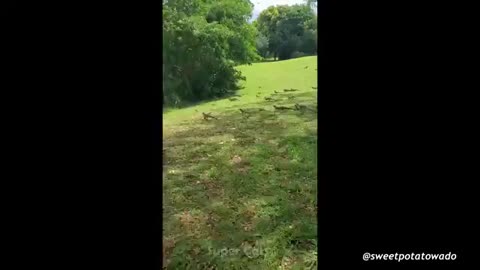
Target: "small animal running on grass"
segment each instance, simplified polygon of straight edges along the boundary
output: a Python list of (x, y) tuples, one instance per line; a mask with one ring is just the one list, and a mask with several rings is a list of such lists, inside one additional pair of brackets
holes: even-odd
[(230, 101), (237, 101), (239, 99), (237, 98), (229, 98)]
[(240, 108), (239, 109), (242, 114), (247, 114), (249, 113), (245, 110)]
[(297, 103), (295, 105), (295, 110), (304, 110), (308, 108), (304, 105), (301, 105)]
[(218, 120), (219, 119), (211, 115), (211, 113), (206, 113), (202, 112), (204, 120), (213, 119), (214, 119)]
[(274, 100), (270, 97), (265, 97), (264, 99), (268, 101), (272, 101)]
[(250, 117), (250, 113), (247, 111), (243, 109), (239, 108), (240, 112), (241, 112), (243, 117), (245, 118), (249, 118)]
[(273, 105), (273, 107), (277, 110), (292, 110), (292, 108), (284, 106), (279, 106)]
[(295, 110), (297, 110), (303, 112), (307, 110), (309, 110), (315, 112), (315, 110), (307, 107), (308, 106), (298, 104), (297, 102), (295, 105)]

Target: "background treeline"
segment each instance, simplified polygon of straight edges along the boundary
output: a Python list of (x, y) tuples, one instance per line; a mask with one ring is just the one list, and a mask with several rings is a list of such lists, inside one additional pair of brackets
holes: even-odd
[(163, 86), (164, 105), (177, 105), (224, 96), (238, 89), (238, 84), (240, 80), (244, 79), (234, 66), (260, 61), (268, 57), (282, 60), (316, 53), (317, 32), (317, 20), (310, 1), (304, 5), (270, 7), (262, 12), (254, 23), (248, 22), (251, 17), (254, 5), (248, 0), (163, 0)]
[(282, 6), (272, 6), (261, 12), (258, 18), (253, 23), (258, 31), (256, 42), (257, 51), (263, 58), (271, 57), (275, 60), (283, 60), (306, 55), (316, 54), (317, 44), (317, 18), (310, 5), (304, 5)]

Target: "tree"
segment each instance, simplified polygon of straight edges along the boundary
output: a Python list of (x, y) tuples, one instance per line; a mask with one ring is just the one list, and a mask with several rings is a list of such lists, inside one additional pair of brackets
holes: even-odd
[(258, 27), (259, 32), (266, 36), (269, 41), (268, 48), (269, 52), (273, 54), (275, 60), (277, 55), (280, 42), (279, 36), (278, 38), (277, 33), (277, 27), (278, 17), (280, 12), (278, 7), (270, 6), (270, 7), (260, 13), (260, 14), (256, 21), (256, 24)]
[(163, 0), (163, 45), (164, 67), (164, 102), (168, 105), (173, 105), (207, 99), (221, 96), (237, 89), (237, 82), (243, 78), (234, 65), (249, 63), (259, 59), (256, 49), (255, 39), (257, 32), (254, 26), (247, 23), (253, 9), (252, 4), (247, 0)]
[(280, 60), (289, 59), (296, 50), (308, 54), (314, 54), (316, 51), (316, 17), (310, 6), (304, 5), (282, 6), (272, 6), (261, 12), (255, 24), (259, 32), (263, 35), (267, 37), (269, 44), (268, 49), (273, 55), (275, 60), (278, 55)]
[(259, 33), (256, 39), (256, 46), (257, 50), (261, 57), (266, 58), (268, 53), (268, 48), (269, 42), (268, 38), (264, 35), (260, 33)]

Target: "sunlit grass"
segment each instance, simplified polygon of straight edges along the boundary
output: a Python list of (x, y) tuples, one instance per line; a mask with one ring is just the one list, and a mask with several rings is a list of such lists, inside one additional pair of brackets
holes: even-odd
[[(315, 269), (317, 245), (316, 198), (316, 142), (316, 94), (316, 57), (305, 57), (286, 61), (261, 63), (238, 67), (247, 78), (237, 100), (222, 99), (182, 109), (170, 110), (164, 114), (164, 139), (166, 176), (163, 180), (164, 210), (164, 244), (168, 261), (168, 269), (233, 269), (311, 269)], [(292, 107), (296, 103), (307, 106), (308, 110), (302, 111), (291, 110), (275, 111), (272, 105)], [(207, 121), (202, 118), (202, 112), (208, 112), (219, 118)], [(239, 108), (249, 111), (248, 115), (240, 113)], [(291, 92), (282, 91), (293, 88), (299, 90)], [(264, 97), (271, 97), (275, 101), (267, 101)]]

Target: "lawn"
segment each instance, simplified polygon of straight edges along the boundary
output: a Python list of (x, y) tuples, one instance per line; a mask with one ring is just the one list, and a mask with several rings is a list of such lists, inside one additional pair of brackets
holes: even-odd
[[(163, 191), (163, 243), (167, 269), (316, 269), (317, 235), (316, 201), (317, 183), (316, 178), (317, 106), (317, 57), (304, 57), (285, 61), (258, 63), (238, 67), (247, 78), (237, 97), (208, 102), (186, 108), (169, 110), (163, 113), (164, 168)], [(276, 110), (272, 105), (293, 108), (296, 103), (300, 105), (299, 109)], [(209, 113), (218, 119), (203, 120), (202, 112)]]

